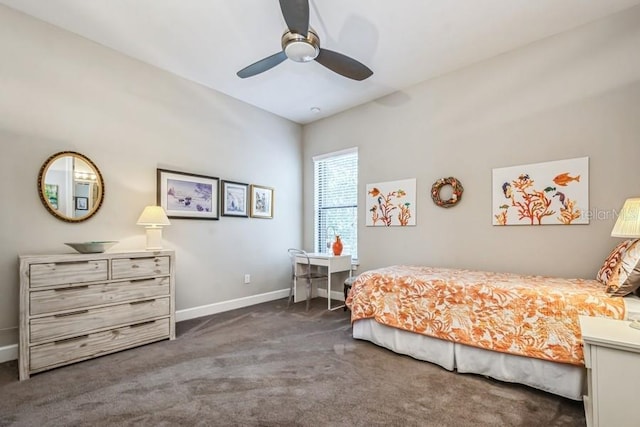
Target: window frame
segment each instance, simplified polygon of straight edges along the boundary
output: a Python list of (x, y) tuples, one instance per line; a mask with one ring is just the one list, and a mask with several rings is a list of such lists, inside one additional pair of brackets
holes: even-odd
[[(313, 229), (314, 229), (313, 243), (314, 251), (324, 253), (331, 253), (331, 248), (327, 246), (328, 238), (331, 243), (334, 237), (330, 233), (330, 228), (334, 227), (330, 224), (323, 228), (323, 222), (326, 222), (326, 214), (323, 219), (323, 212), (348, 209), (354, 209), (352, 216), (348, 213), (345, 217), (353, 220), (353, 226), (348, 228), (348, 234), (345, 234), (345, 230), (333, 230), (334, 234), (341, 235), (345, 247), (349, 247), (353, 260), (357, 260), (358, 252), (357, 242), (358, 238), (358, 181), (359, 167), (358, 148), (354, 147), (346, 149), (327, 153), (321, 155), (313, 156), (313, 195), (314, 217)], [(337, 160), (344, 157), (355, 157), (355, 178), (353, 202), (340, 205), (336, 205), (322, 206), (321, 189), (322, 184), (319, 180), (319, 173), (326, 174), (318, 169), (322, 168), (322, 162), (326, 161)], [(347, 241), (345, 243), (345, 236), (348, 236)]]

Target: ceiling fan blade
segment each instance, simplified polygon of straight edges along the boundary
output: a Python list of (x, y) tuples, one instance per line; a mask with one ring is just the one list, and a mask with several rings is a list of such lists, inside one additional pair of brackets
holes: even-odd
[(340, 53), (321, 48), (319, 54), (315, 59), (317, 62), (335, 72), (348, 78), (361, 81), (371, 76), (374, 73), (368, 67), (356, 60)]
[(308, 32), (309, 24), (309, 5), (308, 0), (280, 0), (280, 5), (283, 16), (288, 27), (291, 32), (306, 36)]
[(284, 61), (287, 57), (283, 50), (277, 53), (256, 62), (248, 66), (237, 72), (238, 77), (245, 78), (253, 76), (259, 74), (272, 68)]

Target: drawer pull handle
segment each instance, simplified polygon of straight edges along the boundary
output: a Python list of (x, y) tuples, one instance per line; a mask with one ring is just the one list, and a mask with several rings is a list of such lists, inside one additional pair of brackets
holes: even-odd
[(139, 323), (132, 325), (128, 326), (131, 328), (135, 328), (148, 325), (155, 323), (155, 322), (153, 319), (152, 321), (148, 321)]
[(81, 336), (73, 337), (65, 339), (58, 340), (54, 342), (54, 346), (55, 345), (66, 343), (73, 341), (81, 340), (85, 339), (89, 337), (89, 335), (83, 335)]
[(55, 265), (63, 265), (82, 264), (88, 264), (92, 262), (93, 261), (88, 260), (86, 261), (62, 261), (54, 263), (52, 264)]
[(137, 305), (141, 304), (152, 303), (156, 301), (155, 299), (148, 299), (150, 300), (136, 301), (128, 303), (131, 305)]
[(62, 288), (58, 288), (53, 291), (57, 292), (63, 292), (73, 290), (84, 289), (88, 289), (89, 285), (83, 285), (81, 286), (70, 287)]
[(53, 316), (57, 318), (63, 317), (74, 316), (74, 315), (85, 314), (89, 312), (89, 310), (80, 310), (78, 311), (66, 313), (56, 314)]
[(145, 282), (150, 281), (148, 282), (155, 281), (155, 279), (133, 279), (129, 280), (130, 283), (134, 283)]

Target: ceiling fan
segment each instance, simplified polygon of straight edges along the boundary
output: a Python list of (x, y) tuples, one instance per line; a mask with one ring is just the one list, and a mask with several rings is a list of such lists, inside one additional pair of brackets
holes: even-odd
[(354, 59), (334, 51), (321, 48), (318, 35), (309, 25), (309, 0), (279, 0), (280, 6), (285, 21), (288, 27), (281, 39), (282, 51), (262, 59), (238, 71), (237, 75), (241, 78), (247, 78), (261, 73), (270, 69), (283, 62), (287, 58), (297, 62), (308, 62), (314, 60), (332, 71), (348, 78), (360, 81), (370, 77), (373, 73), (367, 66)]

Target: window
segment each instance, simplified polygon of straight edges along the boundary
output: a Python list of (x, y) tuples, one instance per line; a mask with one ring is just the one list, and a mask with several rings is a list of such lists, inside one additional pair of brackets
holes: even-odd
[(314, 211), (315, 215), (314, 226), (314, 243), (316, 252), (326, 252), (331, 250), (327, 248), (327, 242), (333, 242), (335, 234), (340, 236), (344, 246), (343, 253), (351, 254), (353, 259), (357, 259), (357, 199), (358, 177), (358, 152), (356, 148), (341, 151), (314, 157)]

